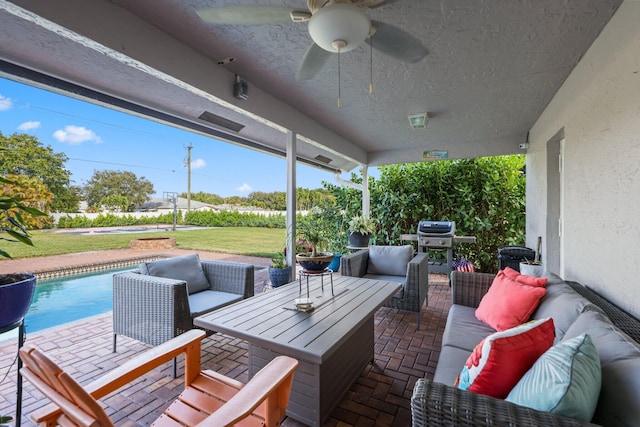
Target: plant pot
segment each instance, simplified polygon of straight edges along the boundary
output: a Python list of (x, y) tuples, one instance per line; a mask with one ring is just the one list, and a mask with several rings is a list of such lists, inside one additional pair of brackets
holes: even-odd
[(35, 290), (36, 279), (35, 275), (26, 273), (0, 275), (0, 299), (4, 308), (0, 312), (0, 329), (9, 326), (18, 322), (26, 315), (32, 300)]
[(316, 272), (323, 271), (327, 268), (333, 259), (333, 253), (327, 252), (322, 253), (318, 253), (317, 256), (313, 257), (308, 253), (296, 255), (296, 260), (304, 270)]
[(269, 276), (272, 287), (276, 288), (285, 284), (291, 282), (291, 267), (279, 268), (269, 267)]
[(540, 264), (529, 264), (526, 262), (520, 262), (520, 273), (525, 275), (537, 277), (543, 277), (545, 272), (544, 265)]
[(336, 272), (340, 270), (341, 260), (342, 254), (335, 254), (332, 261), (331, 262), (328, 267), (328, 268), (334, 272)]
[(348, 237), (349, 241), (349, 246), (354, 247), (361, 248), (368, 247), (369, 245), (370, 234), (363, 234), (359, 232), (354, 232), (350, 232)]

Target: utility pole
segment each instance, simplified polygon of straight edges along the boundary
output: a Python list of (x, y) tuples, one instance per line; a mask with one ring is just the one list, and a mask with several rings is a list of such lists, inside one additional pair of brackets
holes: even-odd
[(191, 211), (190, 210), (191, 194), (191, 151), (193, 147), (192, 146), (190, 142), (189, 145), (185, 147), (187, 149), (187, 153), (186, 164), (188, 171), (187, 196), (187, 212)]

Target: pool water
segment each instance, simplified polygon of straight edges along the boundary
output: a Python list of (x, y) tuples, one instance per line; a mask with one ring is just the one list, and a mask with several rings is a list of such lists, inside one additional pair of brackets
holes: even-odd
[(112, 277), (113, 273), (135, 269), (135, 265), (121, 268), (81, 274), (37, 281), (34, 297), (30, 308), (25, 317), (25, 324), (27, 333), (37, 331), (102, 313), (112, 310)]

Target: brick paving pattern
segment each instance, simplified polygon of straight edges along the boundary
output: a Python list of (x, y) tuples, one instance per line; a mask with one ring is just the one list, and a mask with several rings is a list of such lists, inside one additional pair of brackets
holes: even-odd
[[(416, 314), (383, 307), (375, 314), (375, 351), (374, 362), (365, 368), (356, 382), (346, 394), (324, 425), (340, 427), (355, 426), (407, 426), (411, 424), (410, 402), (413, 386), (418, 378), (425, 376), (432, 379), (438, 358), (442, 336), (451, 299), (448, 283), (444, 275), (432, 274), (430, 278), (429, 303), (421, 312), (421, 330), (416, 331)], [(27, 341), (40, 346), (81, 383), (87, 383), (150, 346), (125, 337), (118, 337), (117, 353), (112, 352), (112, 316), (110, 312), (27, 335)], [(171, 364), (155, 370), (126, 387), (110, 395), (102, 401), (115, 424), (121, 426), (146, 426), (156, 419), (165, 407), (177, 397), (182, 387), (183, 362), (179, 361), (178, 379), (173, 379)], [(203, 340), (202, 363), (203, 369), (212, 369), (244, 382), (248, 381), (247, 342), (221, 334), (213, 334)], [(12, 364), (15, 358), (17, 338), (0, 342), (0, 414), (15, 414), (16, 392), (16, 366)], [(26, 416), (48, 402), (27, 382), (23, 392), (23, 425), (35, 424)], [(86, 255), (75, 254), (70, 256), (60, 256), (56, 260), (39, 258), (38, 265), (43, 271), (61, 262), (80, 264), (86, 261)], [(200, 253), (203, 259), (220, 259), (249, 262), (258, 266), (269, 266), (269, 260), (217, 254)], [(133, 256), (129, 250), (99, 252), (100, 262), (141, 256), (138, 250)], [(261, 292), (268, 283), (267, 269), (256, 269), (256, 292)], [(283, 427), (297, 427), (303, 424), (286, 418)], [(186, 252), (172, 249), (162, 255), (176, 255)], [(5, 269), (13, 261), (1, 261), (0, 272)], [(18, 266), (16, 271), (34, 270)]]

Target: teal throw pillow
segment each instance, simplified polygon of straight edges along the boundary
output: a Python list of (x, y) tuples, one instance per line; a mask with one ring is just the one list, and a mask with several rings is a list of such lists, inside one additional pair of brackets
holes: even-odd
[(601, 384), (601, 369), (599, 356), (597, 350), (588, 334), (584, 333), (576, 337), (559, 343), (552, 347), (543, 354), (520, 380), (507, 396), (506, 400), (519, 405), (587, 422), (592, 419), (598, 401)]

